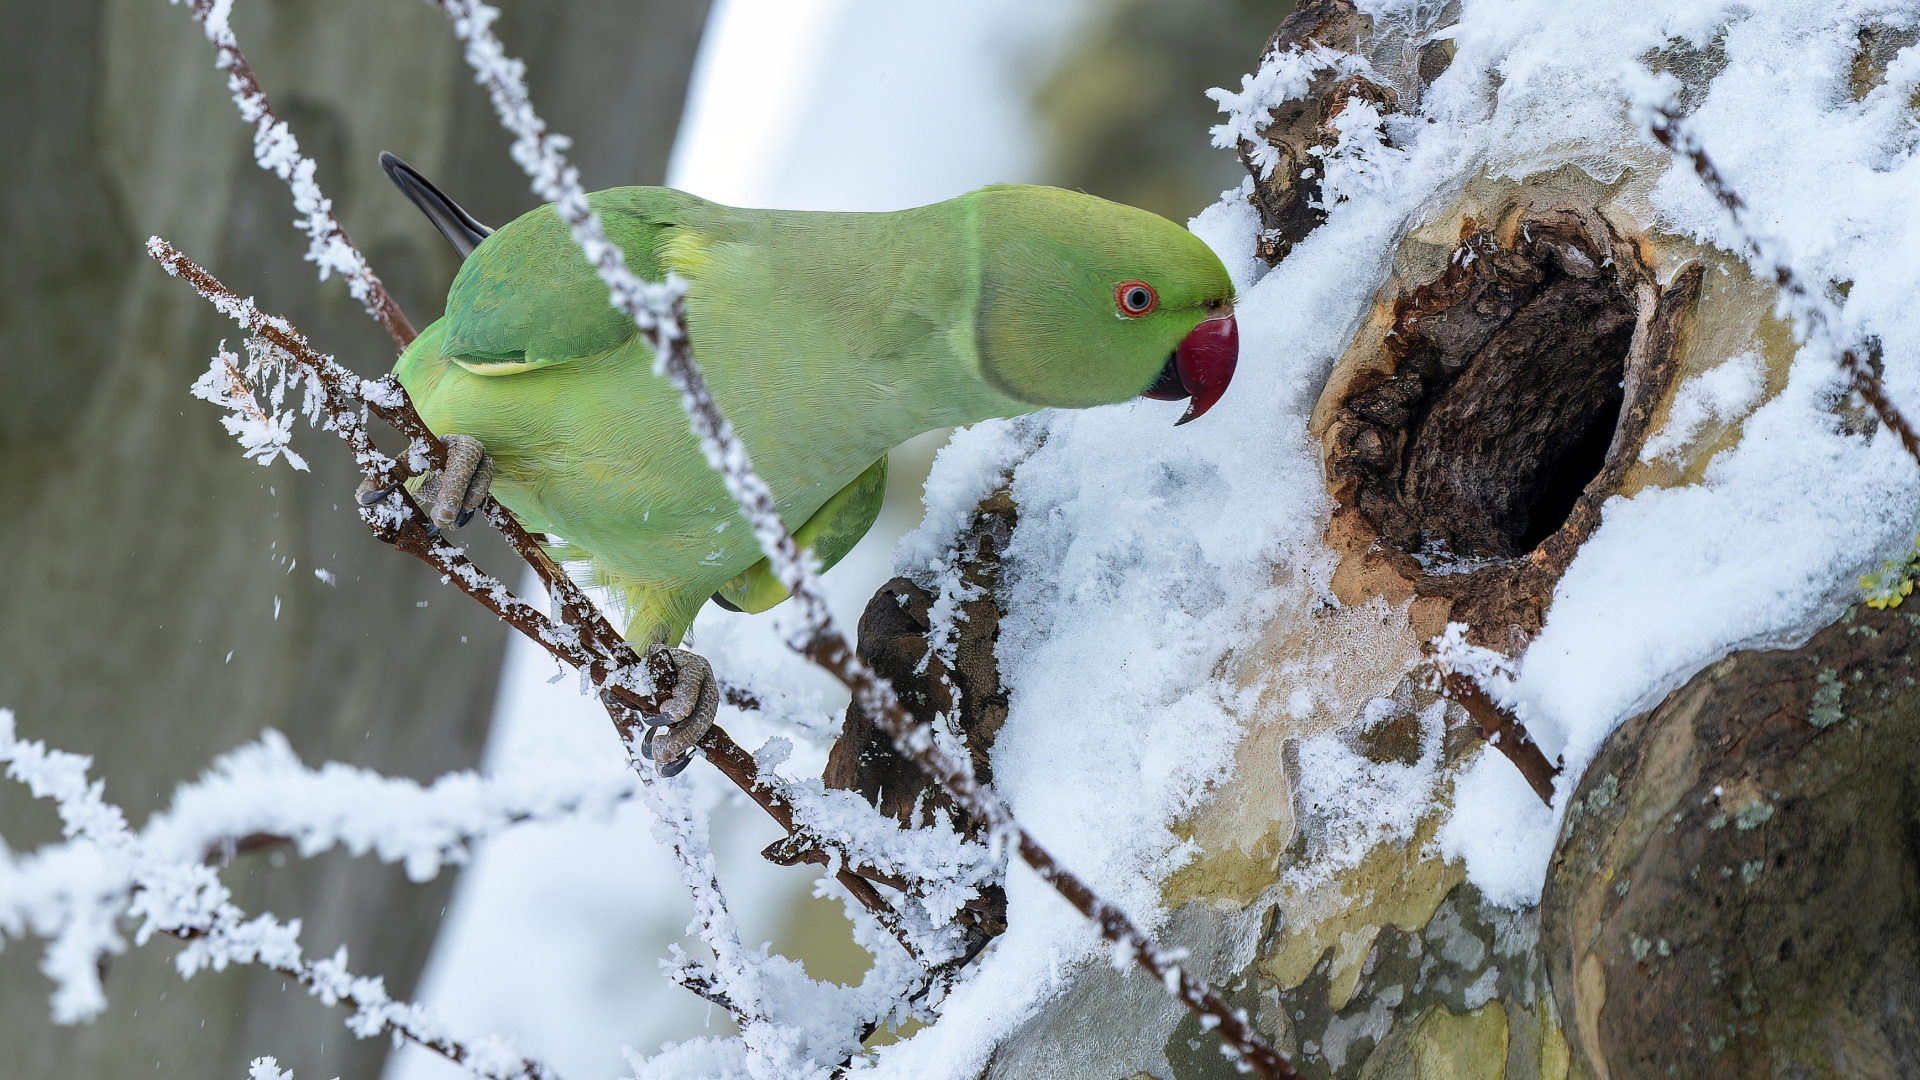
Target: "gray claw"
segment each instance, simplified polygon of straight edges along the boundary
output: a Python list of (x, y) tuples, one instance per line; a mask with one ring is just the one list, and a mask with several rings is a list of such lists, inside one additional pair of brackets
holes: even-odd
[(364, 479), (356, 491), (355, 497), (357, 504), (363, 507), (371, 506), (377, 503), (393, 492), (400, 485), (396, 483), (383, 485), (377, 484), (371, 477)]
[[(673, 776), (685, 767), (696, 745), (712, 726), (716, 717), (720, 694), (709, 663), (695, 652), (673, 648), (671, 654), (679, 671), (679, 678), (672, 695), (663, 704), (657, 719), (645, 717), (651, 726), (641, 748), (643, 754), (655, 762), (661, 776)], [(667, 647), (656, 644), (649, 647), (649, 652)]]
[(441, 436), (441, 441), (446, 449), (446, 468), (428, 474), (416, 493), (420, 501), (427, 504), (432, 525), (442, 530), (465, 525), (486, 502), (495, 467), (478, 439), (463, 435)]

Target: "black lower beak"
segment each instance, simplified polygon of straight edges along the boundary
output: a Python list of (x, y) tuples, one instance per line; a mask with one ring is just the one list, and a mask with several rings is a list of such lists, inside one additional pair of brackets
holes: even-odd
[(1190, 393), (1179, 374), (1176, 365), (1176, 354), (1170, 354), (1168, 360), (1154, 382), (1143, 392), (1142, 396), (1158, 400), (1174, 401), (1188, 399)]

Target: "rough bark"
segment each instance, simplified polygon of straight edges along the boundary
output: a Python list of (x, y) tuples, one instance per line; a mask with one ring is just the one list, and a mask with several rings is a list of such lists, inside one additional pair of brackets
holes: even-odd
[[(14, 510), (0, 519), (0, 555), (8, 601), (0, 610), (0, 703), (18, 710), (22, 732), (91, 754), (111, 796), (139, 820), (217, 754), (276, 726), (309, 762), (332, 758), (423, 778), (476, 763), (491, 707), (503, 629), (476, 606), (453, 601), (426, 570), (370, 541), (347, 505), (357, 480), (339, 454), (312, 453), (312, 475), (244, 463), (208, 408), (185, 392), (229, 326), (140, 258), (140, 241), (161, 232), (304, 329), (357, 372), (385, 371), (393, 348), (336, 283), (316, 284), (284, 185), (258, 169), (207, 45), (184, 10), (138, 0), (49, 5), (0, 2), (0, 39), (13, 43), (1, 134), (22, 152), (0, 161), (0, 221), (9, 255), (0, 308), (0, 484)], [(344, 6), (242, 5), (235, 26), (271, 97), (319, 165), (321, 186), (416, 324), (436, 318), (455, 259), (373, 164), (381, 148), (404, 155), (496, 225), (534, 203), (441, 18), (428, 7), (357, 1)], [(107, 978), (111, 1012), (94, 1026), (54, 1028), (32, 943), (0, 954), (0, 1035), (13, 1077), (240, 1076), (249, 1057), (270, 1052), (301, 1076), (377, 1076), (388, 1044), (353, 1040), (338, 1015), (262, 973), (231, 969), (182, 984), (159, 945), (114, 961)], [(516, 4), (502, 29), (527, 58), (557, 127), (598, 148), (581, 164), (594, 187), (660, 179), (706, 5)], [(412, 886), (398, 869), (336, 855), (273, 869), (285, 853), (241, 857), (229, 872), (242, 905), (303, 918), (310, 953), (348, 944), (357, 969), (385, 974), (393, 992), (411, 992), (453, 879)], [(53, 816), (11, 787), (0, 793), (0, 830), (17, 849), (54, 836)], [(475, 538), (476, 556), (491, 566), (510, 565), (495, 541)]]
[(1574, 794), (1542, 902), (1543, 946), (1579, 1076), (1728, 1078), (1758, 1076), (1912, 1077), (1920, 1075), (1920, 823), (1913, 794), (1920, 785), (1920, 693), (1915, 692), (1913, 650), (1920, 641), (1913, 614), (1861, 608), (1823, 630), (1797, 650), (1736, 652), (1697, 675), (1654, 710), (1625, 724), (1607, 741)]
[[(931, 609), (937, 597), (908, 578), (895, 578), (884, 585), (871, 600), (859, 623), (857, 653), (875, 672), (891, 681), (902, 702), (922, 721), (963, 738), (976, 776), (991, 784), (991, 749), (1007, 714), (1007, 696), (1000, 682), (994, 649), (1003, 612), (994, 593), (999, 583), (999, 560), (1018, 517), (1009, 493), (1003, 489), (982, 502), (957, 547), (962, 584), (972, 598), (961, 602), (953, 624), (950, 650), (933, 648)], [(827, 786), (861, 793), (885, 814), (916, 826), (933, 823), (935, 810), (954, 815), (962, 831), (979, 838), (983, 827), (955, 804), (917, 765), (899, 755), (889, 736), (855, 702), (848, 707), (843, 731), (831, 750), (823, 778)], [(961, 917), (980, 946), (1006, 929), (1006, 897), (1002, 889), (992, 886), (967, 906)]]
[[(1349, 99), (1369, 101), (1385, 113), (1397, 107), (1397, 91), (1362, 77), (1325, 72), (1313, 79), (1306, 94), (1274, 109), (1263, 139), (1277, 154), (1278, 162), (1267, 172), (1253, 164), (1252, 143), (1242, 142), (1239, 156), (1255, 182), (1251, 200), (1264, 226), (1255, 252), (1271, 266), (1284, 259), (1296, 244), (1327, 218), (1321, 195), (1319, 160), (1313, 151), (1331, 146), (1338, 137), (1329, 122), (1347, 107)], [(1292, 49), (1326, 48), (1346, 52), (1365, 52), (1372, 36), (1373, 20), (1346, 0), (1314, 0), (1290, 14), (1270, 38), (1262, 56)]]

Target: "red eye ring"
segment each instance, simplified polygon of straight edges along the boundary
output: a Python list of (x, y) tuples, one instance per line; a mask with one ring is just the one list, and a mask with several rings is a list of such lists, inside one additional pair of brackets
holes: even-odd
[(1137, 318), (1147, 314), (1154, 310), (1158, 302), (1157, 292), (1148, 284), (1143, 281), (1131, 280), (1120, 283), (1115, 289), (1115, 301), (1120, 314), (1130, 318)]

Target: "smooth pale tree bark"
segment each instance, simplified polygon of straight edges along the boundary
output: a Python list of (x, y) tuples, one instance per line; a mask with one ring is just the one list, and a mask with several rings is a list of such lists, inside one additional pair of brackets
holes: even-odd
[[(504, 633), (481, 609), (442, 588), (423, 567), (374, 543), (348, 505), (357, 478), (328, 435), (304, 439), (312, 473), (251, 465), (187, 388), (231, 326), (143, 258), (141, 241), (158, 232), (363, 374), (385, 371), (394, 348), (336, 282), (316, 283), (285, 186), (258, 168), (207, 44), (184, 9), (153, 0), (0, 3), (6, 108), (0, 121), (0, 399), (0, 705), (16, 710), (22, 734), (87, 754), (136, 825), (217, 755), (273, 726), (312, 764), (330, 758), (424, 779), (475, 764), (487, 730)], [(377, 169), (376, 153), (393, 149), (495, 226), (535, 204), (442, 16), (426, 4), (378, 0), (314, 3), (240, 4), (234, 26), (278, 111), (292, 126), (343, 222), (418, 327), (437, 317), (455, 256)], [(243, 968), (180, 981), (165, 944), (113, 960), (106, 976), (111, 1011), (91, 1026), (54, 1027), (33, 942), (0, 953), (0, 1036), (8, 1077), (241, 1077), (251, 1056), (272, 1054), (302, 1077), (377, 1077), (388, 1043), (355, 1040), (331, 1011), (275, 976)], [(533, 93), (557, 130), (574, 136), (588, 187), (661, 181), (705, 15), (703, 0), (541, 0), (510, 5), (499, 32), (529, 66)], [(451, 873), (423, 886), (374, 861), (273, 852), (236, 858), (227, 874), (243, 907), (304, 919), (303, 944), (314, 955), (348, 945), (356, 971), (384, 975), (396, 996), (410, 993), (452, 886)], [(0, 833), (18, 851), (58, 835), (52, 813), (9, 784), (0, 795)], [(506, 550), (482, 530), (468, 530), (482, 564), (508, 567)]]

